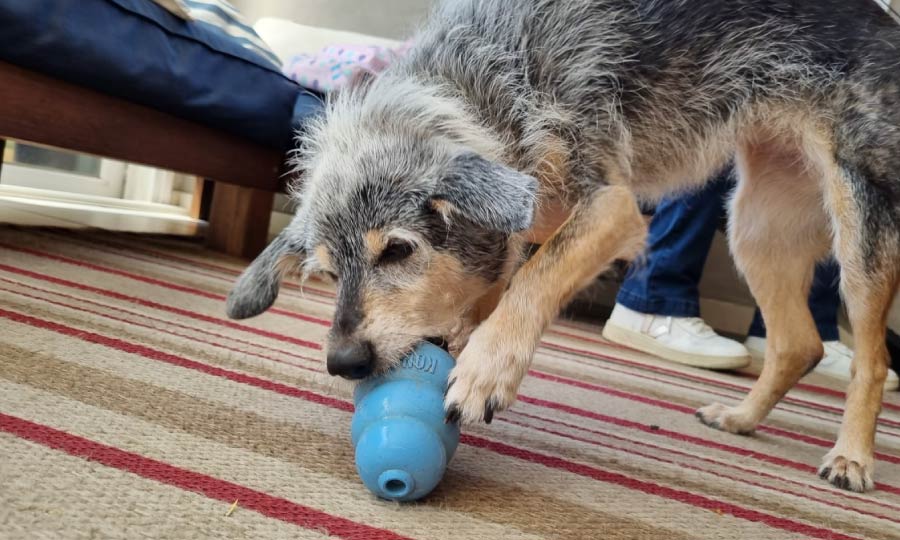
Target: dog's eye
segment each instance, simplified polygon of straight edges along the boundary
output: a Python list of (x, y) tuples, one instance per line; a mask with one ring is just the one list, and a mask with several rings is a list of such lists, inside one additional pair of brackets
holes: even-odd
[(378, 264), (389, 264), (399, 262), (409, 257), (414, 251), (414, 245), (408, 242), (399, 240), (391, 240), (382, 252), (378, 260)]

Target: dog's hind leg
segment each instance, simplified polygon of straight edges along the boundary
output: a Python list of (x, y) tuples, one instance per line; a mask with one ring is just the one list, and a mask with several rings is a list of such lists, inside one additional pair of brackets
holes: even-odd
[(828, 222), (823, 207), (821, 181), (804, 166), (799, 145), (794, 140), (762, 134), (755, 142), (740, 144), (737, 159), (739, 182), (730, 210), (729, 236), (731, 249), (738, 267), (746, 278), (767, 326), (767, 345), (762, 373), (744, 400), (738, 406), (728, 407), (716, 403), (699, 409), (696, 414), (704, 424), (733, 433), (748, 434), (762, 421), (789, 389), (823, 357), (823, 347), (808, 306), (808, 296), (815, 263), (827, 253), (829, 248)]
[(564, 304), (578, 291), (616, 259), (629, 259), (637, 255), (643, 247), (647, 227), (632, 193), (624, 187), (605, 187), (575, 206), (568, 219), (513, 276), (508, 288), (491, 314), (471, 335), (452, 372), (445, 402), (449, 419), (459, 418), (465, 422), (490, 421), (494, 412), (507, 408), (515, 399), (521, 382), (527, 371), (542, 334)]
[(875, 425), (881, 409), (883, 387), (889, 364), (889, 357), (886, 345), (886, 318), (898, 286), (900, 247), (898, 240), (896, 201), (891, 200), (878, 186), (887, 179), (868, 178), (849, 165), (842, 168), (836, 168), (828, 183), (828, 201), (835, 223), (835, 253), (842, 266), (841, 281), (843, 296), (853, 331), (855, 352), (851, 368), (852, 377), (849, 385), (841, 429), (835, 446), (825, 457), (819, 471), (820, 476), (838, 487), (855, 491), (866, 491), (873, 487)]

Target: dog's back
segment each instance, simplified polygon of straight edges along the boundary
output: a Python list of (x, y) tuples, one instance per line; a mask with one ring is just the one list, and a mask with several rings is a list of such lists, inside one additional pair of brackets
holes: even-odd
[[(816, 102), (817, 114), (845, 109), (844, 94), (865, 88), (885, 103), (876, 105), (894, 126), (900, 126), (899, 107), (888, 105), (900, 99), (900, 28), (873, 0), (725, 0), (681, 1), (659, 0), (464, 0), (446, 3), (419, 38), (419, 47), (395, 70), (454, 87), (487, 125), (518, 146), (511, 149), (519, 167), (534, 170), (535, 147), (545, 147), (548, 138), (561, 139), (572, 154), (568, 160), (573, 178), (625, 177), (636, 189), (653, 192), (654, 178), (665, 175), (683, 185), (698, 182), (730, 153), (737, 124), (765, 114), (783, 115), (782, 105), (788, 102), (793, 110)], [(700, 160), (680, 159), (697, 146), (710, 149)]]

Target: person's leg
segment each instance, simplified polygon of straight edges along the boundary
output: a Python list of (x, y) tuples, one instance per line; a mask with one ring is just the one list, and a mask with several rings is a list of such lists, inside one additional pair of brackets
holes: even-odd
[(828, 260), (817, 265), (809, 297), (809, 306), (821, 338), (823, 342), (839, 341), (838, 316), (841, 303), (839, 288), (840, 284), (840, 265), (832, 259)]
[(657, 207), (650, 225), (646, 257), (632, 266), (619, 292), (613, 313), (604, 328), (603, 334), (608, 340), (684, 364), (713, 369), (732, 369), (749, 363), (749, 355), (741, 344), (717, 335), (699, 318), (700, 312), (698, 286), (712, 241), (724, 214), (724, 203), (733, 185), (729, 169), (698, 191), (661, 202)]
[(729, 173), (716, 178), (700, 190), (678, 198), (666, 199), (657, 206), (651, 221), (647, 243), (646, 257), (632, 266), (617, 295), (617, 303), (638, 312), (685, 317), (699, 317), (699, 299), (698, 286), (711, 244), (724, 211), (723, 203), (733, 184)]

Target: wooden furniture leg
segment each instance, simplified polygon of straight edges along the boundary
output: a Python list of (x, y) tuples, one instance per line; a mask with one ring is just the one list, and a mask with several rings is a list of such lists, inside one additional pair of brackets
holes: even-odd
[(249, 259), (253, 258), (263, 250), (267, 242), (269, 225), (275, 197), (274, 192), (216, 182), (213, 189), (209, 218), (209, 226), (207, 234), (207, 243), (212, 248), (232, 255)]

